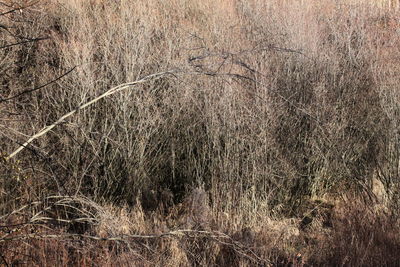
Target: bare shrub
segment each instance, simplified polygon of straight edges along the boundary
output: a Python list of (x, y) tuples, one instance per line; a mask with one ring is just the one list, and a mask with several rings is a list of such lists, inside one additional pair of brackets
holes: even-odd
[[(399, 123), (398, 10), (379, 9), (368, 1), (219, 1), (180, 1), (142, 0), (109, 1), (51, 0), (21, 7), (1, 2), (0, 25), (0, 74), (1, 90), (0, 150), (9, 153), (28, 140), (32, 141), (22, 149), (17, 158), (1, 159), (0, 208), (5, 224), (0, 226), (3, 261), (10, 265), (38, 258), (37, 265), (183, 265), (256, 265), (349, 264), (353, 265), (378, 264), (382, 256), (388, 265), (397, 261), (399, 189)], [(97, 98), (117, 86), (172, 69), (172, 73), (105, 97)], [(377, 183), (385, 199), (377, 207), (376, 187)]]

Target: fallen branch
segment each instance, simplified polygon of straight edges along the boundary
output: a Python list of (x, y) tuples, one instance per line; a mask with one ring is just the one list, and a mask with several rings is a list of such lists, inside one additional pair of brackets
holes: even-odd
[(135, 85), (147, 82), (147, 81), (159, 78), (163, 76), (171, 74), (176, 71), (167, 71), (149, 75), (139, 80), (132, 82), (125, 83), (112, 88), (107, 91), (101, 95), (82, 105), (64, 115), (51, 125), (45, 127), (40, 131), (34, 135), (30, 138), (16, 150), (12, 153), (6, 158), (7, 160), (12, 158), (29, 145), (33, 141), (46, 133), (56, 126), (62, 123), (63, 121), (77, 112), (93, 104), (99, 100), (106, 97)]

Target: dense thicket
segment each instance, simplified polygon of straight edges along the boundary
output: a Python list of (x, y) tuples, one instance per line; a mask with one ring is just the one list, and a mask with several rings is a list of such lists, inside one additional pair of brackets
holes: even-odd
[[(398, 260), (399, 151), (399, 58), (399, 11), (361, 1), (341, 3), (302, 1), (286, 4), (281, 1), (181, 1), (138, 0), (107, 1), (53, 0), (41, 2), (0, 3), (0, 80), (2, 87), (0, 94), (0, 150), (5, 155), (1, 163), (0, 192), (0, 261), (9, 266), (24, 261), (39, 265), (66, 264), (97, 264), (148, 265), (239, 265), (270, 264), (395, 265)], [(118, 85), (139, 80), (148, 77), (142, 82), (100, 99), (87, 106), (83, 105)], [(34, 139), (18, 153), (7, 157), (33, 135), (56, 123), (56, 127)], [(78, 111), (58, 124), (62, 116), (73, 110)]]

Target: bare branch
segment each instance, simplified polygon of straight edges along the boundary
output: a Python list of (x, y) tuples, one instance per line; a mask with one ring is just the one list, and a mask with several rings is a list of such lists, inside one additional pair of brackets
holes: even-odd
[(0, 103), (14, 99), (26, 94), (31, 93), (38, 90), (43, 88), (61, 79), (66, 76), (70, 73), (75, 70), (77, 66), (75, 66), (60, 76), (40, 86), (36, 87), (32, 89), (27, 89), (13, 96), (7, 98), (1, 99), (0, 97)]
[(31, 143), (34, 140), (45, 134), (53, 128), (64, 121), (66, 119), (74, 114), (78, 111), (83, 109), (91, 105), (101, 99), (113, 94), (129, 88), (132, 86), (139, 84), (144, 83), (150, 80), (159, 78), (163, 76), (171, 74), (176, 71), (170, 70), (172, 71), (167, 71), (149, 75), (139, 80), (132, 82), (125, 83), (112, 88), (101, 95), (90, 101), (80, 106), (75, 109), (64, 115), (51, 125), (45, 127), (40, 131), (34, 135), (16, 150), (7, 157), (8, 160), (12, 158)]
[(3, 49), (18, 45), (24, 44), (32, 42), (40, 41), (49, 39), (49, 37), (37, 37), (39, 38), (35, 38), (19, 42), (5, 45), (4, 46), (0, 46), (0, 49)]

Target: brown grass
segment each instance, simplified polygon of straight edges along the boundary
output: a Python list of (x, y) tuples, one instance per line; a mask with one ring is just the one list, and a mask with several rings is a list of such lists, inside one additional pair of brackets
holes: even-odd
[[(2, 156), (0, 167), (0, 262), (5, 265), (68, 266), (72, 265), (131, 266), (321, 266), (395, 266), (399, 264), (399, 162), (399, 60), (400, 55), (399, 12), (395, 2), (349, 1), (252, 1), (131, 0), (113, 1), (49, 0), (38, 2), (0, 2), (0, 83), (0, 149)], [(174, 69), (172, 74), (136, 83), (144, 77)], [(136, 86), (115, 91), (128, 83)]]

